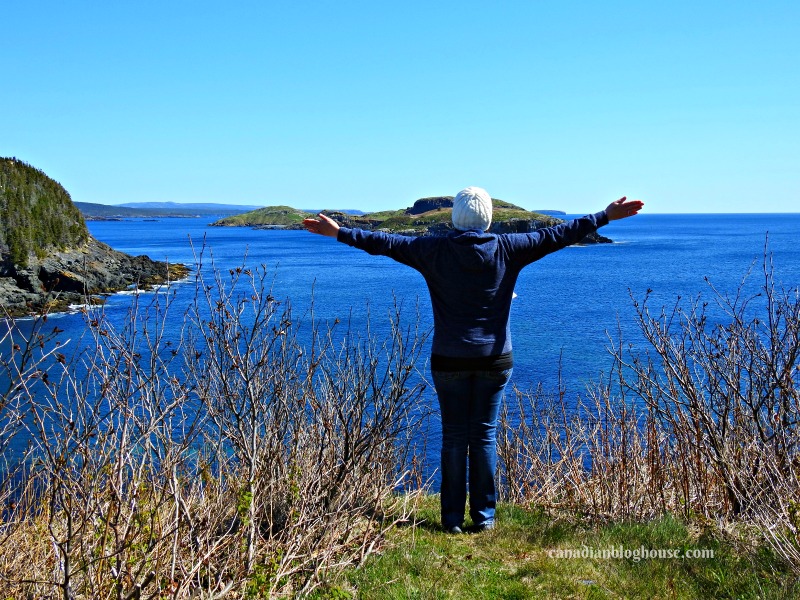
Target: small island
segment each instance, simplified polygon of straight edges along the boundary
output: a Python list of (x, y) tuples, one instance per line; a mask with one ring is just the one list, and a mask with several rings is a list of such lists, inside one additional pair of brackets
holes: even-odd
[(187, 266), (155, 261), (146, 256), (131, 256), (115, 250), (90, 236), (81, 212), (63, 187), (40, 170), (15, 158), (0, 158), (0, 310), (3, 316), (15, 317), (48, 311), (59, 311), (71, 304), (103, 301), (98, 296), (135, 287), (146, 288), (183, 278), (188, 274)]
[[(376, 230), (413, 236), (445, 235), (453, 229), (451, 221), (453, 196), (438, 196), (418, 199), (410, 208), (354, 215), (341, 211), (322, 211), (343, 226), (368, 230)], [(271, 206), (217, 220), (211, 226), (228, 227), (249, 227), (257, 229), (303, 229), (302, 220), (315, 214), (286, 206)], [(489, 231), (493, 233), (526, 233), (563, 222), (563, 220), (548, 214), (528, 211), (518, 206), (499, 199), (493, 199), (493, 220)], [(610, 238), (594, 233), (583, 239), (582, 244), (611, 243)]]

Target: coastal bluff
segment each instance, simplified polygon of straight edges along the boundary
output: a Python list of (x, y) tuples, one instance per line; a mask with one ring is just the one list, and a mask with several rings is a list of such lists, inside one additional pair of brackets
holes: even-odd
[(40, 170), (15, 158), (0, 158), (0, 310), (3, 316), (15, 317), (50, 310), (60, 310), (70, 304), (101, 301), (97, 296), (127, 289), (133, 286), (144, 288), (185, 277), (188, 272), (187, 267), (153, 260), (146, 256), (131, 256), (115, 250), (91, 236), (80, 212), (64, 188)]
[[(342, 226), (367, 230), (376, 230), (412, 236), (428, 236), (445, 235), (453, 229), (451, 221), (453, 196), (437, 196), (418, 199), (406, 209), (368, 213), (355, 215), (341, 211), (322, 211)], [(302, 219), (314, 216), (312, 212), (295, 209), (289, 206), (282, 205), (262, 208), (216, 221), (211, 225), (222, 227), (249, 227), (257, 229), (302, 229)], [(563, 222), (563, 220), (548, 214), (526, 210), (518, 206), (499, 199), (493, 199), (493, 220), (489, 231), (493, 233), (527, 233)], [(612, 240), (594, 232), (582, 240), (581, 244), (612, 243)]]

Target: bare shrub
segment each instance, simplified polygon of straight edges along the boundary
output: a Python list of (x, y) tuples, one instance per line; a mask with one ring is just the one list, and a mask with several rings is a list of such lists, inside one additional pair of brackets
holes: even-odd
[(611, 385), (600, 383), (588, 390), (587, 396), (569, 403), (563, 384), (554, 394), (547, 393), (540, 387), (530, 393), (514, 388), (514, 401), (502, 409), (498, 440), (498, 454), (500, 466), (501, 496), (519, 504), (530, 503), (560, 511), (583, 513), (591, 519), (648, 518), (668, 510), (669, 502), (668, 493), (661, 485), (660, 459), (651, 455), (651, 450), (660, 448), (658, 433), (647, 427), (646, 411), (626, 404), (623, 396), (611, 393)]
[(551, 397), (538, 390), (533, 393), (516, 393), (517, 403), (504, 412), (499, 445), (502, 490), (509, 499), (586, 512), (597, 518), (645, 518), (669, 512), (700, 520), (737, 520), (758, 524), (782, 556), (800, 570), (798, 528), (800, 413), (800, 390), (796, 382), (800, 368), (800, 297), (797, 290), (787, 291), (776, 286), (771, 262), (765, 259), (760, 291), (747, 295), (746, 277), (735, 295), (723, 294), (710, 285), (713, 304), (698, 298), (687, 304), (680, 297), (672, 309), (651, 313), (648, 297), (633, 304), (645, 347), (617, 345), (612, 351), (614, 361), (610, 380), (589, 388), (587, 395), (568, 407), (562, 390)]
[[(323, 329), (310, 313), (308, 320), (295, 320), (290, 306), (277, 301), (263, 285), (265, 275), (237, 268), (226, 281), (217, 275), (214, 295), (203, 292), (204, 304), (196, 303), (191, 316), (193, 323), (187, 367), (197, 385), (195, 395), (208, 410), (209, 428), (218, 443), (214, 464), (230, 471), (238, 485), (236, 527), (244, 531), (245, 546), (242, 558), (249, 571), (266, 569), (277, 586), (298, 574), (317, 571), (337, 560), (361, 560), (374, 541), (374, 526), (382, 523), (384, 505), (407, 479), (409, 437), (421, 415), (415, 411), (423, 386), (415, 377), (414, 365), (421, 351), (423, 336), (415, 330), (402, 332), (398, 312), (392, 315), (390, 339), (380, 344), (367, 332), (362, 338), (349, 331), (336, 338), (337, 322)], [(311, 322), (310, 329), (301, 343), (302, 325)]]
[(379, 545), (389, 527), (409, 517), (416, 494), (401, 494), (412, 475), (408, 447), (421, 415), (416, 406), (423, 387), (413, 368), (425, 337), (411, 327), (403, 331), (398, 313), (391, 315), (391, 332), (384, 342), (323, 326), (312, 318), (295, 320), (289, 305), (275, 301), (266, 284), (266, 272), (240, 268), (225, 276), (215, 271), (207, 281), (198, 269), (195, 301), (185, 316), (179, 339), (168, 338), (172, 293), (159, 294), (148, 307), (135, 303), (124, 326), (113, 327), (100, 309), (85, 310), (86, 331), (78, 352), (69, 354), (43, 331), (44, 318), (21, 341), (19, 328), (9, 323), (7, 337), (15, 349), (0, 364), (8, 381), (0, 412), (0, 444), (24, 435), (30, 444), (13, 473), (6, 471), (3, 492), (6, 505), (0, 527), (0, 595), (23, 598), (115, 598), (263, 597), (310, 592), (327, 570), (361, 560)]
[(9, 459), (12, 450), (25, 445), (25, 418), (30, 390), (35, 387), (46, 372), (42, 368), (54, 354), (60, 358), (61, 342), (56, 340), (60, 330), (48, 324), (48, 314), (44, 314), (28, 323), (15, 322), (9, 315), (0, 323), (0, 507), (5, 511), (15, 509), (15, 488), (21, 479), (25, 479), (25, 463)]

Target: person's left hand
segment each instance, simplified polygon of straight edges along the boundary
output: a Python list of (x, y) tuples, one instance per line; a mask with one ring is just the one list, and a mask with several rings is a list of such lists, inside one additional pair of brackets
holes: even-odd
[(310, 232), (317, 234), (336, 238), (339, 230), (339, 224), (322, 213), (318, 213), (317, 219), (312, 218), (304, 219), (303, 222), (303, 226)]
[(623, 197), (618, 200), (611, 203), (606, 209), (606, 213), (608, 217), (609, 221), (617, 220), (633, 216), (637, 214), (643, 208), (644, 204), (641, 200), (632, 200), (628, 201), (626, 197)]

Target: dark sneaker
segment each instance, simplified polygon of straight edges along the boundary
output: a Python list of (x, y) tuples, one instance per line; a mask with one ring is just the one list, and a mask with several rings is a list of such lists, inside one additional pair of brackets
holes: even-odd
[(463, 530), (458, 526), (453, 526), (451, 527), (446, 529), (446, 532), (450, 534), (462, 534)]

